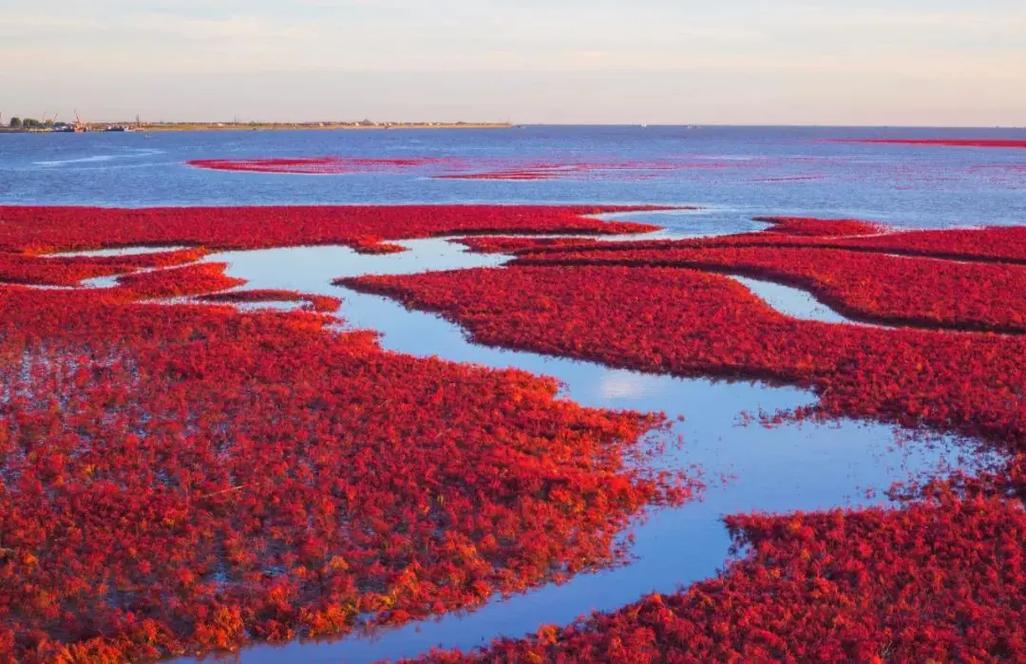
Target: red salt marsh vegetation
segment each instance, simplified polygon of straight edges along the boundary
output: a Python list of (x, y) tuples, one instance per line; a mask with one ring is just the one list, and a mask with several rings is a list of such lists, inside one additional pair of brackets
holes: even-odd
[[(483, 253), (508, 253), (530, 255), (551, 251), (558, 252), (565, 250), (582, 251), (595, 250), (599, 252), (628, 251), (649, 249), (661, 250), (678, 246), (690, 247), (697, 242), (700, 246), (726, 244), (766, 244), (787, 243), (781, 236), (808, 237), (819, 237), (858, 236), (877, 233), (885, 230), (882, 225), (866, 221), (847, 219), (821, 219), (801, 217), (762, 216), (753, 218), (772, 225), (762, 232), (722, 236), (711, 236), (696, 240), (677, 241), (663, 240), (641, 240), (629, 242), (598, 242), (597, 238), (567, 237), (547, 237), (480, 235), (458, 238), (459, 242), (475, 251)], [(695, 209), (677, 206), (673, 209)]]
[[(662, 423), (658, 416), (586, 409), (556, 397), (556, 383), (513, 370), (501, 371), (383, 352), (369, 332), (339, 332), (328, 326), (337, 301), (283, 290), (224, 291), (239, 284), (217, 263), (189, 264), (188, 256), (46, 257), (37, 252), (129, 245), (196, 244), (190, 251), (335, 243), (373, 250), (403, 238), (470, 233), (469, 247), (517, 254), (510, 267), (345, 280), (344, 284), (440, 311), (466, 326), (481, 341), (666, 373), (771, 379), (812, 387), (820, 398), (815, 414), (853, 416), (974, 435), (1012, 452), (1026, 448), (1024, 337), (989, 333), (875, 328), (794, 320), (776, 312), (720, 271), (765, 269), (885, 315), (903, 303), (939, 313), (932, 322), (1007, 324), (1016, 309), (980, 283), (969, 304), (949, 292), (972, 277), (1014, 285), (1017, 228), (898, 233), (863, 221), (778, 218), (767, 232), (698, 240), (599, 243), (590, 238), (503, 238), (501, 232), (598, 234), (648, 229), (642, 224), (598, 222), (583, 215), (625, 208), (526, 206), (139, 209), (0, 208), (0, 253), (11, 260), (11, 282), (44, 283), (35, 265), (58, 260), (65, 286), (87, 276), (121, 275), (113, 287), (45, 290), (0, 284), (0, 417), (0, 661), (143, 661), (173, 653), (231, 649), (247, 642), (346, 633), (358, 622), (393, 623), (464, 607), (619, 560), (624, 525), (648, 505), (687, 500), (692, 487), (677, 476), (648, 473), (629, 462), (639, 438)], [(439, 661), (587, 661), (1016, 659), (1026, 656), (1021, 629), (1026, 603), (1022, 455), (993, 475), (929, 485), (903, 508), (728, 517), (745, 554), (717, 578), (523, 641), (502, 641), (485, 653), (436, 655)], [(244, 313), (216, 302), (305, 301), (314, 311)], [(942, 263), (912, 253), (978, 255), (984, 263), (945, 263), (940, 277), (916, 266)], [(185, 294), (199, 295), (205, 306), (144, 303)], [(882, 282), (904, 278), (915, 293), (904, 301)], [(701, 257), (709, 263), (654, 266), (659, 257)]]
[(890, 228), (875, 222), (845, 219), (826, 219), (768, 216), (754, 219), (772, 224), (767, 230), (730, 235), (712, 236), (678, 241), (660, 240), (603, 244), (596, 247), (604, 251), (691, 247), (748, 246), (833, 248), (854, 251), (977, 262), (1026, 264), (1026, 226), (985, 226), (936, 230), (906, 230)]
[(725, 520), (742, 555), (715, 578), (668, 595), (653, 594), (614, 612), (593, 614), (565, 627), (549, 625), (522, 639), (498, 639), (485, 649), (468, 652), (433, 652), (420, 660), (446, 664), (469, 662), (530, 662), (853, 661), (1019, 661), (1026, 657), (1026, 638), (1020, 626), (1026, 618), (1026, 510), (1026, 454), (1017, 454), (1001, 469), (972, 478), (957, 475), (911, 488), (902, 498), (909, 503), (902, 509), (836, 510), (779, 515), (753, 514), (728, 516)]
[(655, 226), (628, 222), (603, 222), (588, 216), (603, 213), (664, 209), (643, 206), (421, 205), (376, 206), (349, 205), (345, 206), (315, 206), (119, 208), (0, 206), (0, 256), (7, 258), (17, 254), (127, 246), (185, 244), (206, 246), (212, 249), (246, 249), (306, 245), (339, 244), (370, 253), (398, 251), (397, 247), (382, 241), (450, 234), (524, 233), (531, 234), (558, 233), (611, 234), (656, 230)]
[(748, 553), (720, 576), (670, 595), (652, 595), (612, 613), (594, 615), (563, 628), (548, 625), (526, 640), (497, 640), (487, 650), (468, 653), (434, 653), (425, 660), (448, 664), (462, 662), (686, 662), (819, 661), (826, 662), (1019, 661), (1026, 656), (1026, 638), (1021, 627), (1026, 617), (1026, 516), (1021, 503), (995, 497), (972, 496), (964, 499), (949, 496), (913, 504), (902, 510), (873, 509), (784, 515), (734, 515), (725, 520)]
[(203, 295), (199, 296), (196, 300), (210, 302), (224, 302), (256, 304), (270, 302), (301, 302), (306, 307), (313, 311), (328, 313), (336, 311), (341, 304), (341, 300), (333, 297), (276, 289), (249, 289), (251, 290), (233, 291)]
[[(233, 648), (248, 641), (346, 633), (358, 622), (389, 623), (463, 607), (618, 560), (624, 545), (615, 536), (648, 504), (687, 499), (691, 489), (675, 475), (647, 473), (628, 461), (640, 436), (661, 424), (658, 416), (586, 409), (556, 397), (556, 383), (513, 370), (499, 371), (383, 352), (370, 332), (339, 333), (326, 326), (335, 319), (314, 313), (243, 313), (227, 306), (145, 304), (138, 300), (218, 291), (238, 284), (215, 262), (122, 275), (113, 287), (43, 290), (0, 284), (0, 391), (0, 661), (145, 661), (175, 653)], [(577, 208), (439, 208), (434, 216), (425, 209), (335, 209), (304, 227), (299, 211), (258, 209), (154, 211), (2, 208), (5, 251), (30, 263), (57, 260), (25, 251), (208, 240), (232, 246), (267, 245), (269, 237), (352, 237), (352, 225), (388, 236), (510, 226), (526, 230), (603, 229)], [(300, 294), (265, 291), (212, 294), (214, 301), (295, 300)], [(100, 263), (174, 264), (164, 255), (101, 259)], [(305, 298), (318, 310), (337, 305), (331, 298)], [(99, 260), (83, 256), (59, 259), (74, 265)]]
[(398, 172), (428, 166), (453, 165), (455, 160), (437, 157), (381, 158), (324, 156), (318, 157), (231, 159), (199, 159), (186, 162), (190, 166), (206, 169), (228, 171), (270, 173), (315, 174), (384, 173)]
[(202, 263), (156, 271), (141, 272), (119, 277), (118, 282), (134, 296), (140, 299), (156, 299), (195, 295), (228, 289), (243, 284), (243, 280), (226, 276), (223, 272), (227, 266), (223, 263)]
[(523, 250), (536, 250), (542, 248), (575, 248), (595, 242), (596, 240), (589, 238), (539, 238), (483, 235), (485, 236), (470, 236), (459, 238), (458, 242), (479, 253), (514, 253)]
[(190, 263), (202, 258), (207, 252), (201, 247), (179, 250), (147, 253), (127, 256), (85, 256), (53, 257), (6, 251), (0, 253), (0, 282), (10, 282), (43, 285), (74, 286), (84, 279), (112, 275), (141, 268), (157, 268)]
[(0, 495), (0, 658), (26, 661), (147, 659), (174, 652), (235, 647), (245, 641), (345, 632), (359, 616), (389, 622), (472, 604), (613, 559), (615, 534), (642, 505), (678, 493), (623, 467), (625, 448), (656, 421), (635, 414), (590, 411), (554, 399), (555, 384), (512, 371), (498, 372), (380, 352), (369, 334), (328, 334), (321, 318), (307, 314), (239, 314), (227, 308), (121, 304), (94, 292), (52, 294), (6, 288), (0, 300), (4, 313), (3, 351), (3, 491)]
[(616, 265), (695, 268), (767, 279), (806, 289), (828, 304), (852, 318), (898, 325), (1018, 333), (1026, 332), (1026, 266), (959, 262), (830, 249), (761, 246), (692, 248), (667, 246), (663, 249), (614, 250), (608, 251), (589, 245), (588, 251), (576, 252), (572, 250), (533, 257), (528, 251), (518, 263), (537, 265)]
[(631, 160), (585, 161), (565, 160), (466, 164), (458, 171), (434, 175), (435, 179), (458, 180), (489, 180), (528, 181), (593, 178), (614, 176), (618, 179), (644, 179), (671, 172), (694, 170), (715, 170), (750, 166), (741, 162), (727, 162), (717, 159), (662, 160), (652, 161)]
[(755, 220), (771, 224), (770, 228), (762, 233), (767, 234), (781, 233), (786, 235), (807, 236), (856, 236), (877, 233), (886, 230), (883, 225), (873, 222), (855, 219), (826, 219), (805, 217), (783, 216), (756, 216)]
[[(875, 256), (865, 261), (861, 252), (824, 252), (814, 244), (863, 243), (861, 247), (955, 250), (958, 238), (968, 238), (962, 250), (988, 256), (1016, 251), (1015, 243), (996, 243), (997, 237), (1022, 237), (1023, 228), (933, 231), (867, 235), (854, 235), (879, 226), (850, 220), (824, 222), (832, 236), (816, 235), (814, 220), (778, 221), (774, 232), (680, 241), (590, 243), (575, 251), (565, 246), (518, 249), (516, 262), (505, 268), (346, 279), (347, 286), (398, 297), (409, 305), (438, 311), (464, 325), (480, 342), (571, 356), (647, 371), (774, 379), (814, 388), (820, 396), (819, 410), (830, 415), (850, 415), (983, 437), (1016, 447), (1026, 444), (1026, 370), (1020, 360), (1026, 352), (1026, 338), (991, 334), (953, 334), (933, 329), (871, 328), (796, 320), (775, 312), (740, 284), (706, 270), (768, 274), (810, 286), (870, 318), (912, 320), (924, 326), (1022, 330), (1024, 274), (1019, 266), (945, 264), (932, 260)], [(773, 242), (792, 243), (796, 237), (811, 245), (788, 251), (771, 246)], [(757, 236), (759, 248), (739, 249)], [(897, 278), (908, 293), (887, 282)]]
[(516, 265), (503, 269), (480, 269), (401, 276), (371, 276), (344, 280), (348, 287), (395, 296), (412, 306), (440, 311), (466, 327), (479, 342), (593, 360), (614, 366), (678, 374), (771, 379), (813, 388), (819, 393), (819, 410), (830, 415), (852, 415), (913, 426), (924, 425), (1019, 445), (1026, 444), (1026, 406), (1022, 393), (1026, 372), (1021, 359), (1026, 351), (1025, 338), (978, 334), (954, 334), (927, 330), (871, 328), (796, 320), (774, 311), (741, 285), (723, 276), (690, 269), (618, 266)]
[(1026, 148), (1026, 140), (1018, 139), (939, 138), (861, 138), (857, 139), (835, 139), (835, 142), (856, 143), (885, 144), (919, 145), (934, 146), (987, 148)]
[(199, 159), (186, 162), (189, 166), (215, 170), (245, 172), (325, 175), (332, 174), (401, 173), (415, 170), (424, 171), (438, 179), (494, 180), (541, 180), (587, 176), (591, 174), (611, 172), (649, 172), (673, 169), (673, 164), (661, 162), (629, 162), (617, 161), (601, 162), (482, 160), (475, 161), (446, 157), (368, 158), (355, 157), (321, 156), (315, 157), (235, 159)]
[[(900, 313), (898, 294), (885, 286), (893, 278), (912, 291), (903, 304), (939, 314), (924, 326), (1018, 320), (1023, 290), (1014, 287), (1022, 267), (1014, 264), (964, 264), (928, 258), (887, 256), (894, 247), (912, 252), (962, 253), (984, 257), (1015, 255), (1016, 247), (993, 240), (1019, 237), (1019, 228), (887, 233), (876, 225), (808, 220), (759, 234), (705, 240), (568, 244), (546, 246), (526, 238), (518, 247), (499, 238), (481, 239), (484, 250), (511, 249), (519, 258), (508, 268), (345, 280), (352, 287), (389, 294), (413, 306), (434, 309), (461, 323), (481, 342), (598, 360), (610, 364), (662, 372), (768, 378), (813, 387), (820, 396), (820, 413), (878, 419), (974, 435), (1011, 452), (1011, 461), (983, 477), (940, 480), (907, 494), (902, 509), (838, 510), (777, 515), (749, 514), (727, 516), (741, 554), (721, 575), (671, 594), (650, 596), (614, 612), (596, 614), (565, 627), (548, 626), (521, 640), (503, 639), (480, 651), (434, 653), (424, 659), (432, 662), (905, 661), (1017, 661), (1026, 657), (1026, 641), (1020, 626), (1026, 618), (1026, 479), (1026, 409), (1023, 337), (987, 333), (862, 327), (793, 320), (768, 308), (743, 287), (714, 272), (756, 267), (778, 278), (802, 274), (807, 288), (830, 286), (867, 307), (881, 305)], [(846, 237), (864, 251), (823, 250), (816, 243), (842, 241)], [(810, 240), (803, 248), (773, 246), (789, 236)], [(883, 253), (863, 253), (878, 242)]]
[[(392, 158), (375, 158), (332, 156), (278, 158), (226, 158), (190, 160), (185, 163), (193, 167), (212, 170), (240, 172), (319, 175), (382, 174), (412, 173), (442, 180), (484, 180), (529, 181), (610, 177), (644, 179), (671, 172), (700, 170), (745, 169), (764, 164), (764, 160), (749, 162), (727, 161), (715, 158), (644, 160), (609, 160), (580, 161), (572, 158), (543, 161), (527, 161), (511, 159), (476, 159), (424, 156)], [(818, 174), (768, 178), (762, 181), (778, 181), (820, 179)]]
[(530, 238), (475, 238), (472, 247), (503, 249), (515, 253), (522, 265), (612, 265), (689, 268), (769, 279), (805, 289), (852, 318), (895, 325), (1016, 333), (1026, 333), (1026, 235), (1022, 227), (889, 232), (881, 225), (855, 220), (820, 220), (804, 218), (764, 217), (758, 219), (775, 224), (765, 231), (692, 240), (621, 242), (574, 241), (571, 237), (544, 242)]

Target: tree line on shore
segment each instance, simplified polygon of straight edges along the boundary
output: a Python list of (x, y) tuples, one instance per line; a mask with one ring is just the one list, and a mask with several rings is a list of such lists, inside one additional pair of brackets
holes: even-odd
[[(39, 120), (34, 118), (22, 118), (18, 116), (12, 116), (6, 124), (7, 128), (13, 130), (50, 129), (57, 125), (63, 125), (67, 123), (57, 122), (52, 119)], [(0, 124), (0, 128), (2, 128), (3, 124)]]

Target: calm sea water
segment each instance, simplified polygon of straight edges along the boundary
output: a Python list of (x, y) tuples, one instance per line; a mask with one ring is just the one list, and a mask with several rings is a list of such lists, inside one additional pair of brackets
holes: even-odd
[[(934, 226), (1026, 223), (1026, 150), (836, 143), (828, 139), (867, 137), (1008, 137), (1026, 139), (1026, 130), (707, 127), (619, 127), (534, 126), (499, 130), (415, 130), (45, 134), (0, 134), (0, 203), (119, 205), (123, 206), (221, 204), (481, 202), (599, 202), (698, 203), (745, 213), (798, 213), (867, 217), (907, 226)], [(316, 176), (219, 172), (186, 167), (188, 159), (312, 156), (449, 157), (474, 160), (595, 162), (671, 160), (684, 161), (692, 166), (640, 180), (628, 173), (611, 173), (597, 177), (543, 181), (467, 181), (431, 179), (420, 173)]]

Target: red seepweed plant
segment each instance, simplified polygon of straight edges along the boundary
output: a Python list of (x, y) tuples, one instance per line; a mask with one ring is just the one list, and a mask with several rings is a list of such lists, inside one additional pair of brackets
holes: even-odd
[[(573, 239), (501, 238), (498, 233), (604, 233), (646, 230), (646, 225), (601, 223), (586, 216), (609, 208), (534, 206), (333, 207), (104, 209), (0, 207), (0, 272), (5, 282), (72, 286), (89, 277), (121, 275), (114, 287), (47, 290), (0, 284), (0, 660), (43, 661), (147, 660), (175, 653), (234, 648), (247, 641), (347, 633), (357, 622), (393, 623), (474, 604), (617, 560), (617, 533), (648, 504), (688, 499), (692, 486), (676, 476), (647, 473), (627, 461), (638, 439), (661, 422), (657, 416), (586, 409), (557, 398), (555, 382), (514, 371), (497, 371), (383, 352), (369, 332), (341, 333), (328, 327), (330, 302), (287, 291), (223, 291), (238, 285), (218, 264), (188, 264), (207, 250), (340, 243), (365, 251), (391, 251), (389, 240), (454, 234), (489, 235), (464, 241), (471, 247), (517, 254), (510, 267), (346, 280), (348, 286), (400, 297), (410, 305), (435, 309), (467, 326), (478, 340), (661, 372), (778, 380), (811, 387), (819, 394), (817, 414), (854, 416), (975, 435), (1020, 455), (993, 475), (930, 485), (903, 509), (732, 516), (727, 520), (749, 552), (718, 578), (520, 642), (505, 641), (474, 655), (438, 654), (435, 659), (618, 661), (721, 659), (1014, 659), (1026, 656), (1021, 629), (1025, 597), (1022, 451), (1026, 448), (1023, 335), (877, 328), (798, 321), (779, 314), (720, 272), (737, 270), (796, 282), (882, 320), (912, 310), (922, 326), (1019, 330), (1021, 306), (1010, 292), (1026, 259), (1026, 232), (1019, 228), (895, 232), (858, 220), (777, 219), (768, 231), (697, 240), (600, 243)], [(241, 313), (229, 306), (145, 303), (184, 294), (216, 302), (306, 300), (315, 311)], [(193, 249), (127, 257), (46, 257), (42, 252), (137, 245), (187, 244)], [(907, 293), (886, 284), (901, 279)]]
[(555, 384), (512, 371), (498, 372), (381, 352), (367, 333), (330, 334), (316, 314), (241, 314), (227, 308), (130, 304), (119, 289), (49, 292), (7, 288), (0, 295), (4, 323), (0, 350), (8, 360), (1, 372), (3, 483), (0, 498), (0, 654), (22, 660), (146, 659), (177, 652), (235, 647), (250, 639), (279, 639), (346, 632), (359, 618), (389, 623), (481, 602), (494, 592), (510, 592), (613, 560), (614, 536), (648, 502), (686, 497), (670, 478), (647, 477), (623, 464), (627, 447), (658, 420), (631, 413), (602, 413), (555, 400)]
[(341, 304), (341, 299), (328, 296), (302, 293), (296, 291), (273, 289), (252, 289), (248, 290), (236, 290), (198, 296), (196, 300), (210, 302), (252, 303), (273, 302), (302, 302), (308, 310), (324, 313), (330, 313), (336, 311)]
[(459, 162), (453, 159), (437, 157), (385, 158), (323, 156), (317, 157), (230, 159), (199, 159), (186, 162), (189, 166), (213, 170), (243, 172), (301, 174), (315, 175), (330, 175), (364, 173), (398, 173), (426, 166), (450, 166)]
[(1026, 655), (1026, 639), (1021, 628), (1026, 616), (1026, 565), (1022, 547), (1026, 534), (1026, 513), (1019, 504), (993, 497), (947, 498), (916, 503), (900, 510), (833, 511), (779, 516), (753, 514), (728, 517), (727, 524), (749, 552), (716, 578), (668, 595), (652, 595), (612, 613), (596, 614), (564, 628), (549, 626), (522, 640), (499, 640), (480, 652), (434, 652), (423, 660), (448, 664), (460, 662), (569, 662), (828, 661), (1017, 661)]
[(564, 628), (545, 626), (528, 639), (499, 640), (481, 651), (431, 653), (426, 662), (903, 661), (1015, 661), (1026, 657), (1026, 640), (1020, 627), (1026, 619), (1026, 473), (1026, 375), (1020, 358), (1026, 356), (1026, 337), (983, 332), (878, 328), (799, 321), (773, 311), (745, 288), (717, 272), (747, 273), (798, 283), (866, 314), (898, 322), (912, 311), (924, 327), (993, 327), (1021, 333), (1022, 228), (892, 232), (856, 222), (817, 224), (805, 219), (758, 233), (683, 241), (552, 244), (496, 238), (478, 243), (483, 250), (511, 251), (519, 258), (508, 268), (346, 279), (347, 286), (398, 297), (411, 306), (434, 309), (467, 327), (477, 340), (653, 371), (778, 380), (811, 387), (820, 395), (819, 413), (860, 417), (971, 434), (1010, 452), (1009, 463), (981, 477), (939, 480), (909, 494), (904, 508), (777, 515), (733, 515), (726, 519), (745, 553), (716, 578), (669, 595), (655, 595), (610, 613), (596, 614)]
[(924, 146), (962, 147), (987, 148), (1026, 148), (1026, 140), (1016, 139), (951, 138), (862, 138), (858, 139), (833, 139), (833, 142), (882, 144), (898, 144)]
[(1026, 383), (1026, 371), (1020, 359), (1026, 352), (1025, 337), (982, 334), (957, 334), (928, 330), (871, 328), (792, 319), (774, 311), (743, 286), (720, 275), (679, 268), (576, 265), (515, 265), (505, 268), (465, 270), (402, 276), (372, 276), (343, 280), (348, 287), (395, 296), (410, 305), (439, 311), (466, 327), (479, 342), (589, 359), (616, 366), (684, 375), (708, 375), (739, 378), (765, 378), (811, 387), (819, 393), (819, 412), (831, 415), (846, 415), (961, 432), (1017, 445), (1026, 444), (1026, 408), (1020, 387)]
[(358, 623), (393, 623), (466, 606), (615, 561), (623, 550), (616, 536), (647, 504), (686, 500), (692, 488), (675, 475), (648, 473), (628, 460), (639, 438), (662, 422), (657, 415), (589, 410), (556, 397), (556, 383), (515, 371), (495, 371), (381, 351), (370, 332), (341, 333), (327, 326), (335, 319), (314, 312), (240, 312), (228, 306), (148, 304), (140, 301), (198, 294), (221, 302), (304, 298), (318, 311), (336, 307), (338, 301), (275, 291), (213, 293), (239, 285), (214, 262), (123, 274), (124, 270), (176, 265), (203, 254), (203, 248), (165, 256), (54, 258), (38, 252), (126, 245), (178, 243), (238, 247), (342, 241), (498, 230), (605, 232), (639, 227), (626, 224), (610, 226), (581, 216), (594, 208), (422, 207), (132, 210), (1, 208), (3, 251), (19, 258), (17, 281), (37, 282), (36, 265), (75, 266), (64, 284), (111, 270), (121, 275), (113, 287), (60, 290), (0, 285), (0, 616), (0, 661), (122, 661), (237, 647), (244, 642), (346, 633)]
[(604, 222), (588, 216), (603, 213), (666, 209), (652, 206), (412, 205), (380, 206), (362, 205), (331, 206), (191, 207), (142, 208), (138, 209), (70, 207), (0, 206), (0, 253), (34, 253), (124, 246), (181, 244), (206, 246), (212, 249), (252, 249), (287, 246), (339, 244), (365, 250), (382, 241), (452, 234), (544, 233), (578, 233), (604, 235), (655, 230), (654, 226), (629, 222)]

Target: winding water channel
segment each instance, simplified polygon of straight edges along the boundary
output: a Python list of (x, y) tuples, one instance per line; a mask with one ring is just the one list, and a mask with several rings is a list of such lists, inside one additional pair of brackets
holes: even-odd
[[(845, 419), (823, 422), (785, 422), (768, 429), (749, 416), (798, 407), (816, 400), (811, 391), (756, 382), (681, 378), (606, 367), (600, 364), (478, 345), (469, 341), (461, 328), (437, 315), (408, 309), (393, 300), (331, 285), (333, 278), (371, 274), (397, 274), (503, 265), (510, 256), (473, 253), (446, 237), (399, 241), (409, 251), (387, 255), (361, 255), (346, 247), (330, 246), (223, 252), (206, 256), (205, 261), (229, 263), (228, 274), (248, 280), (243, 289), (287, 289), (342, 297), (341, 327), (379, 331), (381, 345), (390, 351), (500, 368), (514, 367), (536, 374), (555, 376), (564, 386), (561, 395), (589, 407), (664, 412), (673, 422), (671, 436), (681, 435), (682, 445), (670, 445), (651, 463), (690, 470), (707, 485), (699, 498), (678, 507), (652, 509), (632, 525), (631, 558), (622, 566), (577, 575), (564, 584), (550, 584), (510, 597), (496, 597), (481, 607), (366, 633), (359, 631), (339, 640), (249, 646), (237, 655), (242, 662), (362, 662), (416, 656), (434, 647), (467, 648), (484, 645), (498, 636), (520, 636), (548, 623), (565, 624), (593, 610), (614, 610), (652, 591), (668, 592), (716, 574), (729, 561), (731, 540), (721, 519), (725, 514), (756, 511), (778, 512), (887, 504), (884, 492), (893, 482), (956, 468), (972, 470), (996, 460), (967, 442), (944, 436), (911, 435), (894, 427)], [(747, 278), (736, 278), (774, 308), (790, 316), (841, 324), (851, 322), (799, 289)]]

